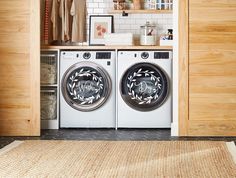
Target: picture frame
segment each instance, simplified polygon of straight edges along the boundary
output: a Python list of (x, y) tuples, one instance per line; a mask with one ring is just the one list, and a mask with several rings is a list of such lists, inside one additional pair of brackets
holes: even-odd
[(111, 15), (90, 15), (89, 22), (89, 45), (105, 45), (104, 36), (105, 33), (112, 33), (114, 32), (113, 27), (113, 16)]

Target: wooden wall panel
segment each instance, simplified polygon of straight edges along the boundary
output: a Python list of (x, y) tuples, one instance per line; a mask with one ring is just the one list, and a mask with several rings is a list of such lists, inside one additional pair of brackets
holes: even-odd
[(39, 26), (40, 28), (39, 13), (40, 11), (39, 0), (1, 0), (0, 3), (0, 67), (0, 74), (1, 78), (0, 83), (0, 135), (19, 136), (35, 136), (40, 135), (40, 109), (39, 105), (40, 99), (40, 75), (39, 71), (40, 64), (39, 60), (40, 56), (40, 33)]
[(189, 134), (189, 136), (227, 136), (235, 136), (236, 124), (236, 122), (234, 121), (226, 121), (222, 122), (211, 120), (207, 120), (209, 121), (190, 121), (188, 130)]
[[(180, 48), (180, 55), (185, 55), (186, 61), (188, 64), (188, 75), (185, 79), (188, 83), (188, 99), (179, 98), (183, 101), (188, 100), (188, 116), (179, 119), (188, 122), (183, 126), (187, 128), (187, 135), (191, 136), (231, 136), (236, 135), (236, 68), (236, 0), (188, 0), (185, 4), (189, 3), (188, 6), (188, 14), (179, 19), (189, 18), (187, 22), (185, 20), (185, 26), (188, 25), (188, 32), (184, 38), (180, 35), (180, 43), (188, 37), (188, 54), (184, 50)], [(184, 5), (180, 4), (180, 13), (185, 10)], [(186, 27), (180, 25), (180, 29), (185, 29)], [(182, 133), (180, 129), (180, 135), (186, 135)], [(180, 71), (182, 71), (182, 66), (180, 66)]]
[(179, 116), (178, 114), (179, 120), (179, 135), (182, 136), (187, 136), (188, 134), (188, 124), (189, 106), (188, 85), (188, 74), (189, 70), (188, 57), (188, 10), (188, 0), (183, 0), (179, 1), (179, 44), (178, 42), (179, 48)]

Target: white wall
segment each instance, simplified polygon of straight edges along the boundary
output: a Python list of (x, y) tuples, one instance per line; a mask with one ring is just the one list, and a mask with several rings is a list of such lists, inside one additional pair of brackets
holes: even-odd
[[(140, 32), (140, 26), (145, 24), (147, 20), (152, 22), (157, 25), (158, 29), (158, 34), (165, 34), (169, 28), (173, 28), (173, 18), (172, 14), (130, 14), (126, 17), (124, 17), (120, 14), (110, 14), (114, 16), (114, 22), (115, 32), (120, 33), (125, 32), (123, 33), (129, 32), (133, 33), (137, 38)], [(87, 18), (87, 35), (88, 33), (89, 15), (95, 15), (108, 14), (110, 10), (114, 9), (113, 8), (113, 4), (112, 0), (87, 0), (88, 15)]]
[[(92, 15), (103, 15), (107, 14), (115, 16), (114, 17), (114, 28), (115, 32), (120, 33), (124, 33), (129, 32), (134, 33), (135, 37), (139, 37), (140, 31), (140, 26), (145, 24), (147, 20), (148, 21), (152, 22), (157, 25), (158, 29), (158, 34), (165, 34), (167, 33), (167, 29), (173, 28), (173, 18), (172, 14), (130, 14), (126, 17), (124, 17), (120, 14), (109, 14), (109, 11), (113, 9), (113, 0), (86, 0), (87, 10), (87, 40), (88, 42), (89, 28), (89, 16)], [(43, 45), (43, 35), (44, 13), (44, 8), (45, 0), (41, 0), (41, 21), (42, 19), (41, 26), (41, 30), (42, 34), (41, 35), (42, 39), (41, 40)], [(52, 24), (50, 22), (49, 27), (49, 34), (51, 34), (51, 26)], [(49, 9), (51, 9), (52, 0), (50, 0), (50, 5)]]

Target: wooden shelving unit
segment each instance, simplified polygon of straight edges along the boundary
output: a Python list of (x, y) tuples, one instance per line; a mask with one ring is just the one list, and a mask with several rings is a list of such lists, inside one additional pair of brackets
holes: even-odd
[(130, 14), (170, 14), (174, 11), (170, 10), (112, 10), (108, 12), (111, 14), (122, 14), (124, 12)]
[(40, 61), (41, 87), (41, 103), (40, 101), (41, 107), (41, 129), (59, 129), (59, 89), (60, 91), (59, 84), (59, 50), (57, 49), (41, 49)]

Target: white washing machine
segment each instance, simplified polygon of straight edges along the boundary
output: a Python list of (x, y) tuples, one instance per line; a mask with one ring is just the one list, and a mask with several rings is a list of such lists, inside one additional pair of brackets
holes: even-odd
[(149, 51), (118, 51), (117, 70), (117, 118), (118, 128), (170, 128), (171, 124), (172, 110), (171, 84), (172, 68), (172, 51)]
[(115, 126), (115, 63), (115, 51), (61, 51), (60, 58), (60, 128), (114, 128)]

